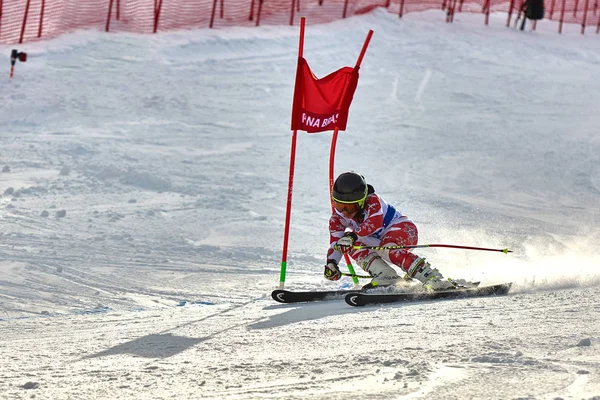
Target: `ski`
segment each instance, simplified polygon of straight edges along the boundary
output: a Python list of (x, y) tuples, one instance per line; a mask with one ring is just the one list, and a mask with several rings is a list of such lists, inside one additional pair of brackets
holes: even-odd
[[(357, 293), (368, 293), (374, 290), (387, 290), (384, 288), (379, 289), (373, 288), (364, 290), (358, 289), (339, 290), (321, 291), (300, 291), (296, 292), (282, 289), (274, 290), (271, 295), (274, 300), (281, 303), (290, 303), (311, 302), (333, 300), (339, 300), (348, 294)], [(471, 287), (477, 287), (480, 282), (467, 282), (463, 280), (461, 284), (468, 285)]]
[(380, 294), (352, 293), (346, 294), (345, 299), (346, 303), (352, 306), (363, 306), (371, 304), (379, 304), (401, 302), (410, 302), (443, 299), (448, 299), (465, 298), (498, 295), (504, 295), (508, 293), (511, 287), (512, 283), (505, 283), (496, 285), (452, 290), (431, 292), (405, 293)]
[(360, 292), (360, 290), (341, 290), (319, 291), (307, 291), (297, 292), (279, 289), (273, 291), (271, 295), (274, 300), (281, 303), (289, 303), (308, 302), (341, 299), (345, 295)]

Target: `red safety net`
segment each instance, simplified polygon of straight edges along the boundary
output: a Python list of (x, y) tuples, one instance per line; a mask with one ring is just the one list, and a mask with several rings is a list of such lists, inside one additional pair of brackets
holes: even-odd
[[(449, 11), (450, 16), (457, 12), (476, 12), (486, 14), (490, 12), (511, 12), (514, 18), (522, 4), (523, 0), (483, 0), (479, 1), (443, 0), (153, 0), (0, 0), (0, 43), (12, 44), (52, 38), (64, 33), (80, 29), (94, 29), (119, 32), (151, 33), (186, 28), (214, 28), (235, 26), (282, 25), (296, 25), (302, 15), (314, 24), (328, 22), (347, 17), (368, 12), (377, 7), (385, 7), (389, 12), (401, 15), (411, 12), (436, 9)], [(597, 34), (600, 29), (599, 0), (545, 0), (545, 18), (560, 21), (559, 32), (563, 22), (581, 24), (582, 33), (586, 27), (591, 27)]]

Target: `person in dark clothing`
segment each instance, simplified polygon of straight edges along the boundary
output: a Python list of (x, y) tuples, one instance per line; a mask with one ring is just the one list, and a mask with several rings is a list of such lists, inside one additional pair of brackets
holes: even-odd
[(524, 30), (527, 19), (536, 20), (540, 20), (544, 18), (544, 11), (545, 13), (544, 4), (544, 0), (525, 0), (522, 7), (519, 11), (519, 15), (517, 19), (517, 24), (522, 12), (524, 15), (521, 25), (520, 30)]

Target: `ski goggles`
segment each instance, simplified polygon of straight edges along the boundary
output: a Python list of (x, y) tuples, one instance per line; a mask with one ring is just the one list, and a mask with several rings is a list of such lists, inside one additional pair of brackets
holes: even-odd
[(341, 207), (345, 207), (342, 205), (358, 205), (358, 207), (362, 209), (364, 207), (368, 193), (369, 192), (365, 192), (365, 194), (361, 199), (352, 201), (346, 201), (338, 199), (332, 196), (332, 199), (337, 210), (339, 211), (338, 205)]
[[(359, 202), (355, 202), (349, 203), (340, 202), (334, 199), (333, 204), (336, 210), (341, 213), (347, 212), (348, 213), (356, 212), (360, 210), (362, 208)], [(364, 205), (364, 201), (363, 199), (363, 203)]]

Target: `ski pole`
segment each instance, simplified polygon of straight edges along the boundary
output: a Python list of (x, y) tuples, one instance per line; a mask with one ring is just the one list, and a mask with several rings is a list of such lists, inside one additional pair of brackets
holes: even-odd
[(367, 275), (360, 275), (349, 273), (341, 272), (342, 277), (343, 276), (347, 276), (361, 279), (369, 279), (373, 278), (373, 276)]
[[(370, 279), (374, 277), (370, 275), (360, 275), (342, 272), (342, 276), (356, 277), (357, 278)], [(412, 278), (407, 274), (406, 273), (402, 279), (406, 281), (412, 281), (413, 278)]]
[(353, 249), (361, 249), (384, 250), (405, 249), (426, 248), (441, 247), (446, 248), (450, 248), (472, 250), (488, 251), (501, 252), (506, 254), (513, 252), (507, 248), (503, 249), (496, 249), (486, 248), (467, 246), (456, 245), (440, 244), (423, 244), (421, 245), (410, 245), (402, 246), (404, 245), (382, 246), (352, 246)]

